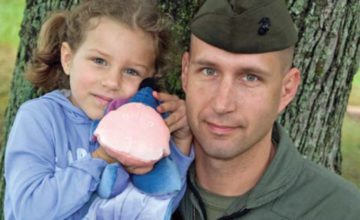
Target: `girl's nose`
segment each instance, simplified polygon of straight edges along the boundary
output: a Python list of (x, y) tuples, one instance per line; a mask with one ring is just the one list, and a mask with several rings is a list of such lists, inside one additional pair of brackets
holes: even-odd
[(121, 75), (118, 71), (112, 70), (105, 74), (102, 80), (102, 85), (112, 90), (116, 90), (120, 88), (121, 80)]

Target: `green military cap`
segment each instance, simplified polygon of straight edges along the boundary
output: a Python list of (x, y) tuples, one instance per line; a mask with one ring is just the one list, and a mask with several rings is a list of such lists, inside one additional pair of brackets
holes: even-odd
[(194, 17), (191, 24), (191, 32), (199, 38), (209, 44), (227, 51), (235, 53), (260, 53), (281, 50), (289, 47), (295, 45), (297, 38), (297, 33), (293, 22), (290, 16), (284, 0), (207, 0)]

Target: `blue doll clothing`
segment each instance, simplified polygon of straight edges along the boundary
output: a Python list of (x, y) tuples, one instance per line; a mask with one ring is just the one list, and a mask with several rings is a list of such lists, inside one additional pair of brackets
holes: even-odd
[[(120, 165), (115, 164), (107, 165), (113, 168), (117, 166), (118, 171), (117, 172), (117, 185), (122, 186), (126, 180), (126, 187), (122, 188), (115, 197), (108, 199), (98, 197), (92, 202), (87, 215), (83, 218), (86, 220), (97, 220), (101, 219), (108, 220), (133, 220), (137, 219), (144, 220), (151, 220), (156, 219), (163, 220), (167, 220), (171, 219), (171, 215), (178, 206), (185, 192), (186, 186), (186, 174), (189, 166), (192, 162), (194, 158), (193, 149), (189, 157), (185, 157), (176, 147), (172, 142), (170, 156), (159, 161), (160, 165), (169, 161), (173, 161), (179, 173), (180, 179), (180, 188), (172, 187), (176, 181), (168, 181), (166, 179), (177, 178), (173, 172), (162, 173), (158, 176), (156, 164), (153, 170), (153, 175), (143, 176), (139, 179), (137, 181), (143, 180), (140, 185), (134, 180), (140, 176), (131, 177), (127, 174)], [(148, 187), (154, 184), (162, 184), (161, 181), (170, 185), (161, 185), (164, 187), (154, 188)], [(114, 186), (115, 190), (119, 190), (120, 189)], [(159, 171), (163, 171), (161, 167)]]
[[(188, 169), (194, 158), (194, 153), (192, 150), (189, 157), (184, 156), (178, 149), (173, 141), (170, 141), (170, 155), (158, 161), (150, 172), (143, 175), (130, 175), (125, 171), (121, 165), (116, 163), (107, 165), (102, 175), (97, 191), (101, 198), (96, 198), (90, 207), (89, 211), (84, 219), (88, 220), (93, 219), (122, 219), (126, 220), (141, 219), (153, 219), (166, 220), (170, 219), (173, 212), (177, 207), (184, 194), (186, 186), (186, 174)], [(128, 102), (140, 102), (155, 109), (160, 104), (152, 95), (153, 90), (149, 87), (143, 87)], [(124, 100), (114, 100), (109, 106), (108, 111), (114, 110), (126, 103)]]

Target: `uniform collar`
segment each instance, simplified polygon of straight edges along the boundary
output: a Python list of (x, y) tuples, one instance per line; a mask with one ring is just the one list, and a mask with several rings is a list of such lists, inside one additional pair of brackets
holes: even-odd
[(265, 172), (259, 181), (256, 185), (251, 191), (248, 199), (247, 208), (252, 208), (260, 206), (270, 202), (279, 197), (287, 191), (295, 182), (297, 177), (300, 173), (303, 167), (303, 160), (286, 131), (282, 126), (277, 123), (275, 123), (272, 136), (274, 143), (275, 143), (276, 153)]
[[(284, 194), (295, 182), (303, 167), (303, 161), (301, 156), (292, 142), (285, 129), (277, 123), (275, 123), (272, 136), (273, 141), (275, 145), (276, 151), (274, 156), (268, 167), (259, 181), (249, 193), (246, 205), (244, 206), (248, 209), (259, 207), (272, 201)], [(194, 187), (196, 178), (194, 166), (192, 166), (189, 171), (188, 179), (189, 183), (188, 184)]]

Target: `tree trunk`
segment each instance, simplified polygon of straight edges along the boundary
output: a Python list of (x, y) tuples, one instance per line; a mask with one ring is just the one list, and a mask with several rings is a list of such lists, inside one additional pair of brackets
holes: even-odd
[[(341, 155), (340, 148), (342, 123), (344, 116), (353, 78), (359, 66), (360, 54), (360, 2), (356, 0), (288, 0), (288, 5), (299, 31), (299, 42), (296, 48), (296, 54), (294, 63), (302, 72), (302, 85), (299, 90), (297, 97), (281, 116), (280, 121), (288, 130), (295, 143), (304, 155), (318, 163), (325, 166), (338, 173), (341, 169)], [(23, 78), (25, 64), (29, 60), (31, 51), (35, 46), (36, 37), (41, 23), (47, 12), (58, 9), (68, 8), (78, 3), (78, 0), (27, 0), (23, 21), (20, 34), (21, 40), (11, 86), (11, 90), (4, 128), (4, 140), (1, 146), (4, 146), (18, 107), (25, 101), (38, 95)], [(189, 40), (189, 29), (188, 24), (192, 16), (196, 12), (203, 0), (160, 0), (160, 4), (163, 9), (174, 17), (173, 31), (176, 35), (176, 41), (181, 47), (174, 58), (179, 65), (181, 54), (186, 48)], [(169, 91), (182, 95), (179, 77), (180, 65), (167, 78)], [(0, 198), (2, 202), (4, 183), (3, 175), (1, 175), (0, 188)], [(4, 147), (0, 151), (1, 164), (3, 163)]]
[(318, 163), (327, 167), (333, 171), (341, 174), (341, 153), (340, 149), (342, 124), (350, 92), (353, 78), (359, 66), (360, 56), (360, 0), (319, 0), (315, 1), (305, 0), (289, 0), (289, 6), (299, 31), (299, 41), (296, 49), (294, 65), (302, 71), (302, 84), (296, 98), (283, 114), (280, 121), (288, 130), (296, 145), (305, 156)]
[[(3, 163), (6, 141), (17, 111), (20, 105), (27, 100), (28, 100), (37, 96), (36, 92), (29, 83), (24, 78), (24, 71), (26, 64), (30, 59), (31, 53), (36, 44), (37, 36), (42, 22), (49, 11), (68, 8), (76, 4), (80, 1), (78, 0), (27, 0), (25, 9), (24, 10), (23, 19), (19, 35), (20, 35), (20, 43), (18, 51), (16, 65), (14, 70), (13, 77), (11, 84), (9, 100), (8, 106), (5, 115), (3, 134), (3, 142), (0, 149), (0, 165), (1, 175), (4, 171)], [(5, 184), (3, 174), (0, 177), (0, 218), (3, 219), (3, 199)]]

